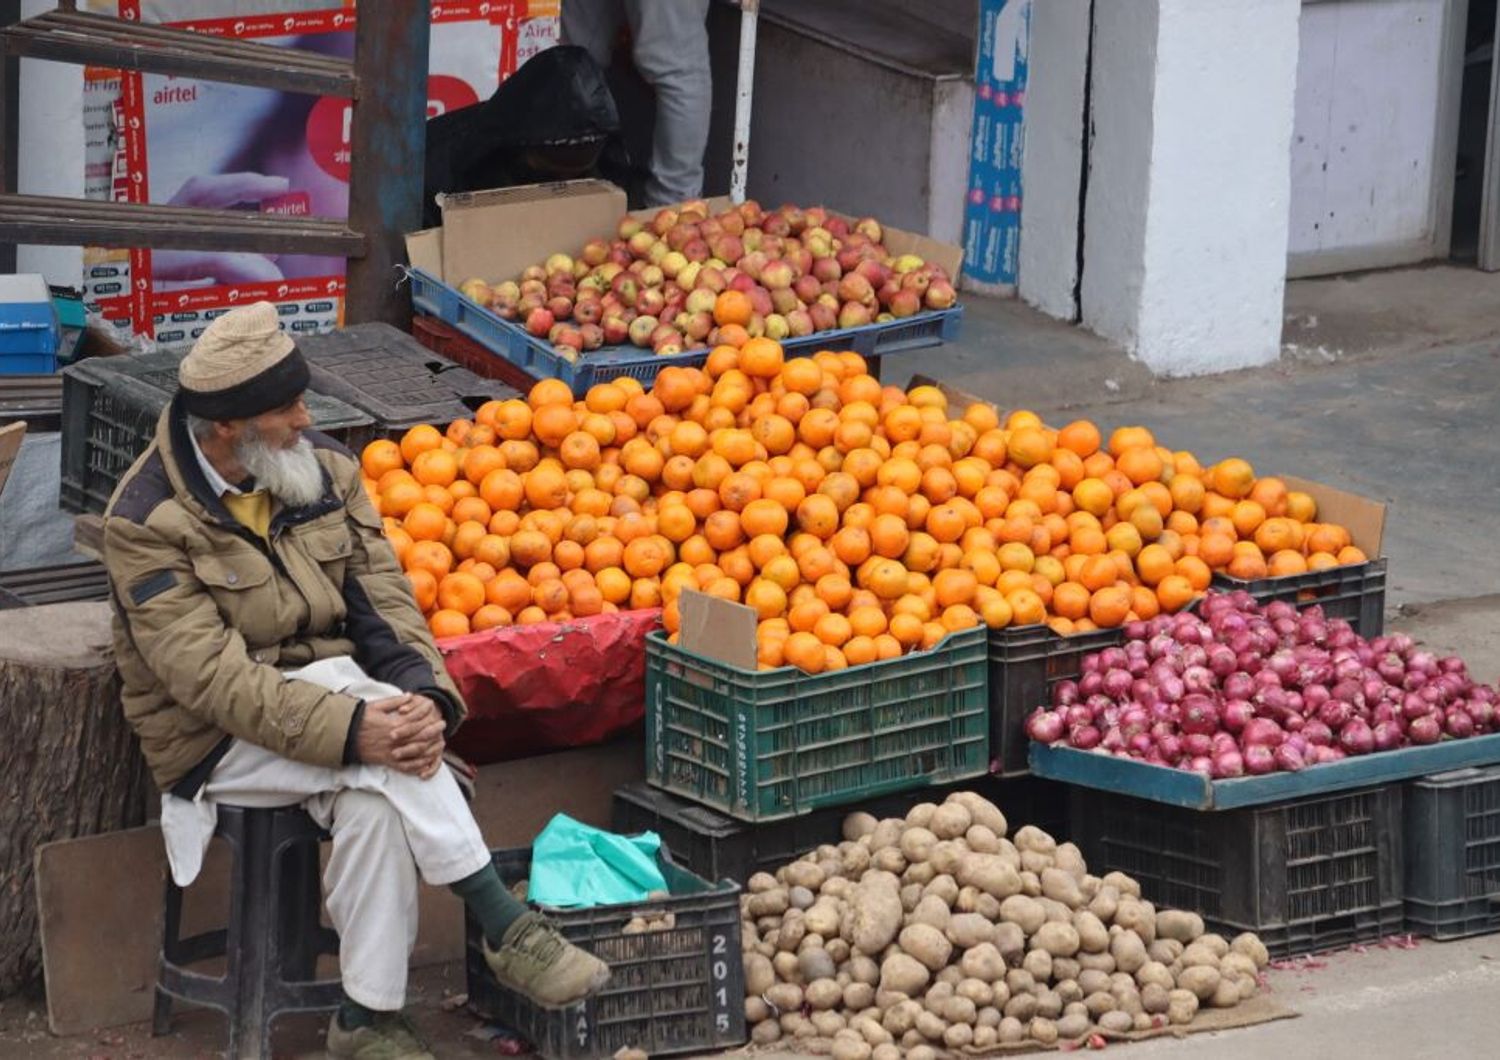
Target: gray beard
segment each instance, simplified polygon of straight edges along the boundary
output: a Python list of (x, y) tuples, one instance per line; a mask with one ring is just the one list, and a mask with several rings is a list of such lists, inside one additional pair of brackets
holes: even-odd
[(235, 449), (235, 455), (247, 472), (255, 478), (257, 488), (263, 488), (284, 505), (290, 507), (306, 507), (321, 499), (324, 491), (321, 465), (317, 461), (314, 448), (308, 439), (302, 437), (291, 448), (274, 448), (267, 444), (253, 427), (248, 424)]

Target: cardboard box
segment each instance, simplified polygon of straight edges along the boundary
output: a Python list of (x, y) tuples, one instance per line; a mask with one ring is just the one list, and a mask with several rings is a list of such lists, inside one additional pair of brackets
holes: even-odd
[(581, 180), (445, 195), (440, 201), (444, 225), (408, 235), (406, 241), (410, 263), (454, 286), (476, 276), (495, 281), (517, 277), (526, 267), (543, 262), (551, 253), (577, 253), (589, 240), (613, 234), (627, 207), (625, 192), (606, 181)]
[[(653, 218), (660, 208), (628, 212), (624, 191), (605, 181), (579, 180), (449, 195), (442, 198), (443, 227), (410, 234), (405, 238), (410, 264), (454, 286), (474, 276), (493, 282), (515, 278), (528, 266), (541, 263), (552, 253), (577, 254), (589, 240), (614, 237), (619, 220), (627, 214), (645, 220)], [(891, 255), (916, 254), (940, 266), (956, 279), (964, 261), (962, 248), (886, 225), (884, 243)], [(724, 196), (706, 200), (713, 212), (720, 212), (731, 204)]]
[(1383, 556), (1383, 533), (1387, 508), (1385, 504), (1337, 488), (1288, 475), (1279, 476), (1290, 490), (1308, 493), (1318, 505), (1317, 521), (1339, 524), (1349, 531), (1354, 545), (1372, 560)]

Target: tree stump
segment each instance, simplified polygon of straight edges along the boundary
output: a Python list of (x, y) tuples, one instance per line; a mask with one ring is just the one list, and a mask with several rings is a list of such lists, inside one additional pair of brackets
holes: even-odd
[(109, 604), (89, 602), (59, 604), (6, 610), (0, 624), (0, 848), (0, 997), (38, 981), (42, 969), (33, 870), (35, 847), (46, 842), (142, 825), (152, 784), (136, 741), (124, 717), (111, 645)]

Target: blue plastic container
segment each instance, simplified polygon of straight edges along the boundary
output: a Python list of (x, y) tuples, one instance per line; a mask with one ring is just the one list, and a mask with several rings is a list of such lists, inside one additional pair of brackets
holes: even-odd
[[(573, 362), (562, 356), (548, 343), (465, 297), (455, 288), (421, 269), (410, 270), (413, 301), (418, 310), (443, 320), (532, 377), (561, 379), (581, 398), (591, 386), (626, 375), (647, 382), (668, 365), (698, 367), (706, 362), (709, 350), (705, 349), (664, 357), (634, 346), (607, 346), (581, 355)], [(962, 306), (929, 312), (890, 322), (821, 332), (801, 338), (780, 340), (787, 356), (806, 356), (821, 350), (852, 350), (869, 359), (938, 345), (956, 339), (961, 328)]]
[(56, 372), (56, 357), (61, 338), (60, 321), (45, 281), (37, 274), (0, 276), (0, 374), (43, 374)]

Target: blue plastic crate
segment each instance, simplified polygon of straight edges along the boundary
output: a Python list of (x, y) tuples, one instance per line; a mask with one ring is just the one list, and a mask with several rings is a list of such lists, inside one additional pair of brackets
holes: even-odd
[[(409, 272), (414, 305), (421, 311), (441, 319), (534, 378), (556, 378), (568, 383), (576, 396), (583, 396), (591, 386), (626, 375), (647, 382), (668, 365), (699, 367), (707, 361), (708, 349), (662, 357), (633, 346), (608, 346), (581, 355), (575, 363), (564, 358), (550, 344), (465, 297), (458, 290), (419, 268)], [(927, 312), (892, 322), (822, 332), (780, 342), (787, 356), (805, 356), (824, 349), (851, 350), (869, 358), (898, 354), (955, 340), (961, 329), (962, 306)]]
[(12, 353), (0, 353), (0, 375), (41, 374), (53, 374), (57, 369), (57, 359), (55, 354), (45, 353), (22, 354)]

